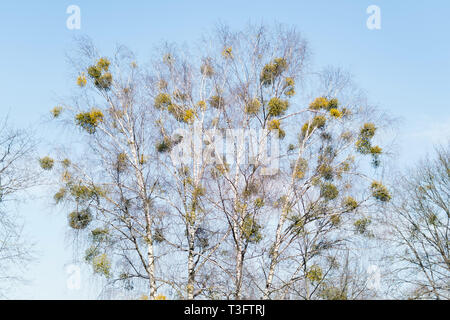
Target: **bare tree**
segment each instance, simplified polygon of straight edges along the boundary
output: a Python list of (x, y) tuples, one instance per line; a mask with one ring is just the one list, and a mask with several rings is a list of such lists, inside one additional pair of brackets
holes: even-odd
[(37, 181), (37, 172), (32, 165), (37, 160), (32, 158), (35, 150), (35, 143), (29, 134), (24, 131), (12, 129), (8, 124), (7, 117), (0, 123), (0, 295), (7, 295), (9, 287), (24, 279), (23, 274), (32, 258), (32, 247), (29, 241), (27, 241), (23, 234), (23, 227), (19, 216), (12, 212), (14, 202), (18, 201), (23, 202), (24, 191), (34, 186)]
[(450, 299), (450, 257), (449, 253), (450, 193), (450, 152), (449, 145), (445, 147), (438, 147), (432, 157), (428, 157), (398, 179), (395, 191), (396, 199), (392, 204), (392, 212), (385, 220), (392, 230), (389, 244), (393, 248), (390, 257), (395, 263), (392, 269), (396, 276), (394, 279), (399, 286), (396, 287), (396, 297), (415, 299)]

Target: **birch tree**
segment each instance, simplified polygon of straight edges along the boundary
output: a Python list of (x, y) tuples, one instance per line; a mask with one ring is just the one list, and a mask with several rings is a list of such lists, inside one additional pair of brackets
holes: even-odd
[(396, 196), (391, 208), (391, 212), (384, 221), (390, 226), (391, 233), (388, 244), (395, 249), (390, 252), (390, 258), (394, 262), (390, 269), (393, 273), (397, 275), (394, 279), (396, 286), (396, 298), (425, 299), (450, 299), (450, 286), (449, 227), (450, 210), (449, 212), (450, 194), (449, 186), (450, 176), (450, 155), (448, 147), (437, 147), (434, 153), (397, 179)]
[(19, 201), (23, 202), (25, 195), (25, 191), (30, 189), (38, 183), (38, 164), (35, 155), (35, 149), (36, 143), (28, 132), (21, 130), (11, 128), (6, 117), (0, 122), (0, 296), (8, 296), (9, 289), (24, 279), (23, 274), (27, 269), (29, 264), (33, 257), (31, 244), (23, 233), (23, 226), (21, 222), (21, 217), (14, 212), (13, 204)]

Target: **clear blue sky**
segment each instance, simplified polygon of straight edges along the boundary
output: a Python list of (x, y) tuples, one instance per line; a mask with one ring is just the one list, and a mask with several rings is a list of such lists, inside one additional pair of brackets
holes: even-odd
[[(228, 23), (234, 30), (243, 26), (249, 21), (279, 22), (297, 26), (312, 45), (315, 65), (335, 65), (347, 68), (354, 74), (359, 85), (366, 90), (371, 100), (395, 116), (403, 119), (398, 131), (400, 152), (399, 163), (410, 163), (428, 152), (432, 143), (443, 142), (450, 137), (449, 97), (450, 76), (450, 2), (443, 0), (428, 1), (356, 0), (297, 0), (219, 1), (86, 1), (1, 1), (0, 6), (0, 69), (1, 115), (9, 111), (13, 122), (22, 127), (37, 126), (57, 101), (57, 97), (69, 94), (75, 82), (69, 76), (70, 71), (64, 56), (72, 47), (72, 40), (75, 35), (89, 35), (106, 54), (116, 43), (125, 44), (138, 53), (139, 59), (144, 60), (150, 56), (153, 47), (162, 39), (179, 42), (197, 40), (201, 34), (213, 27), (219, 20)], [(30, 285), (16, 289), (13, 298), (96, 298), (96, 288), (91, 283), (88, 270), (84, 270), (81, 291), (67, 290), (64, 266), (72, 261), (73, 256), (70, 247), (66, 246), (65, 233), (67, 229), (65, 215), (49, 205), (50, 200), (37, 194), (37, 199), (30, 204), (20, 206), (19, 210), (26, 220), (26, 231), (35, 242), (39, 260), (32, 265), (28, 277), (31, 281)], [(72, 4), (81, 7), (81, 30), (66, 29), (67, 7)], [(368, 30), (366, 8), (373, 3), (381, 8), (381, 30)], [(50, 127), (40, 128), (40, 135), (49, 141), (54, 133)], [(45, 152), (45, 143), (41, 148)]]

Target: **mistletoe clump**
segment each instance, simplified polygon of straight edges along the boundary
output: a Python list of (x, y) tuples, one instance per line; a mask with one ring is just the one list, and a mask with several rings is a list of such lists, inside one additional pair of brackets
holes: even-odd
[(372, 157), (372, 163), (374, 167), (378, 167), (380, 163), (379, 157), (382, 153), (382, 149), (378, 146), (372, 146), (372, 139), (375, 134), (377, 129), (373, 123), (365, 123), (361, 129), (357, 140), (355, 144), (357, 151), (362, 154), (366, 155), (370, 154)]
[(54, 118), (58, 118), (61, 114), (63, 110), (63, 107), (61, 106), (56, 106), (51, 110), (51, 114), (52, 114)]
[(95, 65), (90, 66), (87, 70), (89, 77), (94, 81), (94, 85), (99, 89), (104, 90), (109, 90), (111, 86), (112, 82), (112, 75), (109, 70), (110, 63), (108, 59), (104, 58), (100, 58)]
[(286, 79), (285, 77), (284, 90), (284, 94), (289, 97), (290, 97), (294, 96), (296, 92), (295, 91), (295, 82), (293, 78), (289, 77), (287, 77)]
[(154, 101), (154, 105), (157, 109), (168, 108), (168, 106), (172, 104), (171, 98), (169, 94), (165, 93), (161, 93), (157, 95)]
[(96, 129), (101, 122), (103, 122), (104, 117), (103, 113), (99, 109), (93, 108), (88, 112), (84, 112), (77, 114), (75, 118), (76, 122), (76, 124), (85, 130), (90, 134), (96, 133)]
[(322, 197), (327, 200), (332, 200), (336, 198), (338, 196), (339, 192), (337, 188), (334, 184), (328, 183), (326, 183), (321, 186), (320, 194), (321, 196)]
[(222, 56), (226, 59), (233, 59), (232, 47), (230, 45), (229, 47), (225, 47), (222, 51)]
[(218, 109), (223, 107), (225, 102), (223, 97), (222, 97), (219, 95), (213, 95), (208, 101), (211, 107)]
[(320, 115), (321, 116), (315, 116), (312, 120), (311, 122), (307, 122), (303, 125), (302, 130), (302, 135), (305, 137), (310, 135), (316, 128), (318, 129), (322, 129), (324, 128), (326, 123), (326, 119), (324, 116)]
[(347, 196), (343, 201), (343, 206), (347, 211), (351, 211), (355, 210), (358, 206), (358, 202), (352, 197), (351, 196)]
[(77, 84), (79, 87), (83, 87), (86, 86), (87, 82), (87, 80), (84, 72), (80, 74), (77, 79)]
[(294, 177), (297, 179), (303, 179), (305, 176), (306, 172), (308, 168), (308, 163), (306, 159), (302, 158), (300, 158), (299, 160), (298, 158), (296, 165), (294, 169)]
[(269, 115), (272, 116), (278, 116), (283, 115), (288, 108), (289, 106), (289, 102), (286, 100), (281, 99), (276, 97), (275, 97), (271, 99), (270, 100), (268, 104), (269, 110)]
[(280, 128), (280, 122), (278, 119), (274, 119), (274, 120), (269, 121), (268, 125), (268, 129), (272, 131), (278, 131), (278, 137), (279, 139), (283, 139), (284, 138), (286, 134), (284, 130)]
[(50, 157), (46, 156), (40, 159), (39, 160), (40, 165), (43, 170), (51, 170), (53, 168), (54, 164), (54, 159), (53, 159)]
[(308, 271), (306, 275), (306, 278), (313, 282), (317, 282), (322, 280), (323, 278), (323, 272), (321, 268), (317, 265), (313, 265)]
[(170, 151), (172, 147), (172, 142), (169, 137), (164, 137), (162, 141), (157, 144), (156, 148), (159, 153), (162, 153)]
[(380, 182), (376, 181), (374, 181), (371, 185), (372, 195), (374, 198), (382, 202), (387, 202), (391, 200), (391, 196), (388, 189)]
[(110, 261), (105, 253), (104, 253), (94, 257), (92, 260), (92, 264), (94, 272), (95, 273), (104, 275), (105, 277), (109, 277), (110, 275), (111, 262)]
[(259, 112), (261, 105), (260, 101), (256, 98), (251, 100), (246, 104), (245, 108), (245, 112), (249, 114), (256, 114)]
[(247, 215), (244, 219), (242, 227), (242, 233), (244, 237), (248, 242), (253, 243), (257, 243), (261, 241), (262, 239), (262, 235), (260, 231), (261, 227), (253, 218)]
[(267, 86), (271, 85), (278, 76), (279, 76), (287, 69), (288, 65), (286, 59), (282, 58), (276, 58), (270, 63), (265, 65), (263, 69), (260, 77), (260, 81), (263, 86)]
[(371, 219), (366, 217), (365, 218), (359, 219), (354, 222), (355, 229), (357, 233), (363, 234), (367, 233), (368, 229), (369, 224), (370, 226), (371, 220)]
[(92, 220), (92, 214), (91, 214), (89, 209), (83, 209), (85, 210), (75, 211), (69, 214), (69, 225), (74, 229), (75, 229), (79, 230), (84, 229), (89, 225)]
[(335, 98), (329, 99), (325, 97), (318, 97), (309, 105), (309, 109), (317, 111), (322, 109), (323, 110), (329, 111), (333, 109), (338, 109), (339, 103), (337, 99)]

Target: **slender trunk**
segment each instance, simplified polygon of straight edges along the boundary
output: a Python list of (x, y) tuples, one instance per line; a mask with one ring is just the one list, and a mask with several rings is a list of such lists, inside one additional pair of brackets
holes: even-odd
[(277, 227), (275, 240), (271, 254), (271, 258), (270, 263), (268, 275), (266, 282), (266, 286), (264, 291), (263, 298), (266, 300), (270, 298), (271, 290), (276, 266), (278, 262), (280, 246), (281, 246), (281, 240), (283, 228), (285, 222), (287, 217), (287, 210), (283, 210)]
[(155, 271), (154, 250), (152, 241), (151, 236), (151, 234), (147, 234), (147, 243), (148, 241), (147, 250), (148, 262), (147, 271), (149, 278), (149, 285), (150, 289), (149, 296), (151, 300), (154, 300), (156, 296), (156, 288)]
[(195, 231), (193, 227), (189, 225), (188, 230), (189, 247), (188, 256), (188, 271), (187, 292), (187, 298), (188, 300), (192, 300), (194, 299), (194, 295), (195, 273), (194, 252)]
[(243, 260), (244, 255), (241, 244), (239, 244), (236, 249), (236, 266), (235, 270), (236, 274), (236, 282), (235, 287), (236, 285), (235, 292), (235, 299), (238, 300), (242, 299), (242, 289), (243, 269)]

